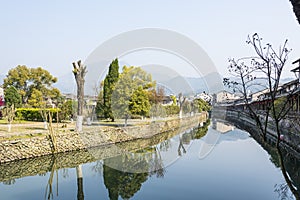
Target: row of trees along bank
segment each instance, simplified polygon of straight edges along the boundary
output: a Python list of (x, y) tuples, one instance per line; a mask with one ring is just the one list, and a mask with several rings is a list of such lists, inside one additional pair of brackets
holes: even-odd
[(53, 84), (57, 82), (57, 78), (52, 75), (46, 70), (40, 67), (36, 68), (29, 68), (24, 65), (19, 65), (9, 71), (4, 80), (3, 88), (4, 92), (5, 107), (2, 110), (3, 115), (7, 120), (9, 124), (9, 130), (14, 119), (36, 121), (45, 121), (45, 112), (47, 113), (48, 119), (50, 113), (53, 120), (57, 121), (66, 120), (74, 113), (75, 101), (65, 99), (58, 88), (53, 87)]
[[(113, 121), (117, 118), (122, 119), (152, 117), (163, 117), (188, 113), (206, 111), (210, 109), (209, 104), (199, 98), (189, 102), (182, 94), (178, 94), (178, 100), (174, 95), (166, 96), (164, 88), (157, 85), (157, 83), (153, 80), (151, 75), (139, 67), (128, 67), (124, 66), (121, 73), (119, 71), (119, 64), (117, 58), (110, 63), (108, 74), (101, 83), (96, 108), (96, 113), (99, 118), (109, 119)], [(78, 88), (77, 97), (77, 101), (65, 99), (59, 90), (52, 85), (57, 82), (57, 78), (53, 76), (46, 70), (40, 67), (36, 68), (29, 68), (23, 65), (9, 70), (3, 85), (6, 105), (2, 111), (10, 125), (14, 119), (33, 121), (45, 121), (51, 119), (55, 121), (67, 120), (77, 112), (77, 116), (82, 116), (84, 107), (83, 96), (84, 98), (84, 77), (87, 72), (86, 67), (79, 61), (73, 63), (73, 72)], [(169, 99), (169, 104), (164, 104), (165, 97)]]
[(181, 94), (179, 94), (179, 100), (178, 104), (175, 96), (171, 95), (168, 97), (173, 101), (169, 104), (164, 106), (163, 102), (166, 97), (165, 91), (163, 87), (159, 87), (153, 79), (152, 81), (152, 76), (141, 68), (132, 66), (130, 67), (124, 66), (121, 73), (119, 73), (119, 67), (118, 60), (116, 59), (112, 61), (109, 67), (108, 73), (104, 80), (101, 84), (96, 109), (97, 116), (100, 118), (109, 119), (114, 122), (115, 118), (125, 119), (125, 126), (128, 118), (160, 117), (162, 117), (179, 114), (181, 110), (186, 113), (206, 111), (210, 109), (209, 104), (201, 99), (197, 99), (191, 102), (187, 101), (185, 97)]

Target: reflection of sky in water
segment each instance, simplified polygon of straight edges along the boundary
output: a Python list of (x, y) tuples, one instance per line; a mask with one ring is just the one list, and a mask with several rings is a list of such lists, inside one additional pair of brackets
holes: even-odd
[[(207, 135), (199, 140), (194, 140), (192, 145), (184, 145), (186, 148), (186, 153), (170, 165), (166, 167), (164, 177), (148, 176), (146, 181), (140, 183), (140, 188), (134, 195), (132, 199), (213, 199), (278, 199), (278, 194), (274, 192), (274, 188), (275, 184), (285, 183), (279, 169), (269, 160), (270, 155), (262, 149), (258, 143), (245, 132), (238, 129), (220, 135), (219, 140), (209, 155), (203, 159), (199, 159), (199, 149), (204, 143), (205, 139), (210, 133), (217, 134), (217, 132), (210, 127)], [(15, 184), (9, 186), (0, 184), (1, 199), (44, 199), (45, 190), (50, 172), (44, 176), (35, 176), (22, 178), (16, 180)], [(91, 163), (87, 163), (83, 165), (83, 177), (84, 193), (85, 199), (108, 199), (108, 188), (105, 187), (103, 170), (95, 171), (96, 162)], [(56, 195), (56, 179), (54, 179), (53, 186), (53, 194), (54, 199), (77, 199), (77, 193), (76, 172), (73, 168), (68, 170), (68, 176), (63, 178), (63, 170), (58, 170), (58, 198)], [(172, 156), (178, 157), (177, 149), (179, 142), (179, 136), (175, 136), (171, 140), (171, 148), (167, 151), (160, 151), (165, 163), (168, 158)]]

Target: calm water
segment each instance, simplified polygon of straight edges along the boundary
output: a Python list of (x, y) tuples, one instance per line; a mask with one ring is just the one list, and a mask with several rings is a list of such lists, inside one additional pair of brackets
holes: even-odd
[[(294, 198), (287, 185), (280, 168), (276, 156), (271, 149), (269, 153), (246, 132), (220, 122), (214, 122), (207, 128), (182, 131), (178, 133), (169, 133), (162, 137), (140, 142), (139, 146), (150, 144), (146, 148), (131, 150), (133, 143), (116, 146), (116, 151), (98, 149), (88, 152), (80, 152), (76, 154), (62, 154), (56, 157), (46, 157), (25, 161), (13, 163), (9, 165), (1, 166), (0, 187), (0, 199), (6, 199), (10, 200), (19, 199), (127, 199), (241, 199), (264, 199), (290, 199)], [(299, 186), (299, 160), (293, 160), (288, 165), (289, 173), (295, 184)], [(76, 173), (82, 171), (82, 178)], [(113, 152), (123, 152), (128, 153), (119, 154)], [(160, 144), (154, 145), (157, 141)]]

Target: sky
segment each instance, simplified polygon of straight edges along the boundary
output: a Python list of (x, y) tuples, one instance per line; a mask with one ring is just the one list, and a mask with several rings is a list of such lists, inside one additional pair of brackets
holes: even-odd
[[(236, 58), (254, 55), (253, 49), (246, 42), (247, 36), (257, 32), (263, 39), (264, 43), (272, 43), (275, 49), (288, 38), (288, 47), (292, 49), (284, 75), (286, 77), (294, 77), (290, 71), (294, 66), (290, 64), (300, 57), (300, 27), (294, 14), (289, 0), (254, 0), (250, 1), (230, 0), (211, 1), (193, 0), (163, 0), (142, 1), (138, 0), (108, 1), (100, 0), (88, 1), (66, 0), (62, 1), (56, 0), (46, 1), (30, 0), (26, 1), (16, 0), (1, 1), (0, 12), (0, 37), (1, 43), (0, 52), (1, 56), (0, 65), (0, 74), (5, 75), (9, 70), (19, 65), (25, 65), (29, 67), (36, 67), (40, 66), (50, 71), (53, 75), (58, 77), (71, 72), (72, 68), (72, 62), (80, 59), (84, 60), (100, 45), (114, 36), (125, 32), (143, 28), (157, 28), (171, 30), (186, 36), (202, 47), (214, 63), (219, 73), (226, 76), (229, 58)], [(188, 64), (164, 53), (144, 51), (124, 57), (123, 62), (133, 65), (140, 65), (153, 63), (179, 67), (183, 69)], [(188, 72), (185, 76), (192, 76)]]

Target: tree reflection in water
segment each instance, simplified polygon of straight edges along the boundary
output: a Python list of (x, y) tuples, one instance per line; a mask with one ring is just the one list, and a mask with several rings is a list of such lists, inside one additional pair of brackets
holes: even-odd
[(300, 198), (300, 191), (296, 188), (300, 188), (299, 182), (300, 176), (300, 160), (295, 157), (294, 153), (290, 153), (289, 151), (282, 147), (276, 148), (275, 143), (271, 141), (273, 140), (264, 141), (259, 137), (254, 137), (256, 141), (260, 143), (263, 148), (270, 154), (270, 161), (273, 162), (276, 167), (280, 168), (283, 176), (285, 180), (285, 183), (279, 183), (274, 185), (274, 191), (278, 193), (278, 197), (283, 200), (288, 199), (294, 199), (299, 200)]
[[(50, 168), (50, 173), (46, 188), (45, 193), (45, 197), (43, 198), (50, 200), (50, 199), (54, 199), (53, 190), (53, 185), (55, 176), (56, 178), (56, 196), (58, 197), (58, 174), (57, 159), (55, 155), (55, 154), (52, 156)], [(77, 183), (77, 199), (80, 200), (84, 200), (84, 192), (83, 182), (82, 167), (83, 166), (79, 165), (76, 167)], [(64, 178), (68, 177), (68, 171), (69, 170), (65, 169), (63, 171), (63, 176)], [(56, 173), (56, 177), (55, 175)]]
[[(274, 191), (277, 192), (280, 199), (293, 199), (300, 200), (300, 163), (299, 154), (293, 150), (284, 148), (283, 145), (279, 145), (279, 147), (276, 147), (276, 142), (274, 142), (274, 138), (268, 137), (265, 142), (259, 135), (255, 134), (251, 134), (258, 131), (255, 126), (249, 126), (245, 124), (232, 121), (232, 123), (241, 129), (246, 131), (250, 133), (252, 137), (269, 153), (270, 157), (270, 161), (277, 167), (281, 169), (282, 174), (285, 180), (285, 183), (274, 184)], [(295, 155), (298, 154), (298, 158), (297, 155)]]
[(120, 195), (123, 199), (128, 199), (135, 195), (134, 194), (140, 190), (142, 183), (146, 181), (148, 177), (148, 173), (135, 173), (123, 172), (104, 165), (103, 167), (103, 171), (104, 183), (109, 193), (109, 198), (112, 200), (117, 200)]
[(82, 165), (78, 165), (76, 168), (77, 182), (77, 199), (80, 200), (84, 200), (83, 184), (83, 178), (82, 169)]
[(46, 188), (45, 195), (45, 199), (49, 199), (47, 200), (53, 199), (53, 184), (55, 172), (56, 174), (56, 185), (57, 183), (56, 187), (57, 191), (56, 189), (56, 196), (58, 196), (58, 175), (57, 162), (55, 154), (52, 157), (51, 162), (51, 166), (50, 164), (51, 169), (50, 174)]
[[(204, 136), (205, 136), (208, 130), (208, 126), (210, 125), (210, 120), (208, 120), (204, 125), (203, 127), (200, 127), (192, 129), (183, 134), (179, 136), (178, 156), (182, 156), (182, 153), (186, 154), (186, 147), (185, 149), (184, 144), (188, 145), (190, 144), (192, 140), (200, 139)], [(182, 152), (181, 150), (182, 148)]]
[[(94, 166), (92, 168), (93, 171), (101, 174), (103, 173), (104, 183), (108, 190), (110, 199), (118, 199), (119, 196), (125, 199), (133, 197), (140, 189), (143, 183), (147, 181), (148, 177), (155, 176), (158, 178), (164, 178), (166, 171), (161, 152), (170, 152), (175, 149), (174, 155), (178, 156), (176, 152), (178, 143), (172, 143), (170, 138), (175, 135), (170, 134), (166, 134), (166, 136), (151, 139), (152, 145), (139, 150), (127, 151), (123, 154), (118, 156), (96, 161)], [(69, 177), (68, 170), (65, 168), (61, 168), (61, 158), (57, 155), (52, 155), (50, 159), (48, 170), (49, 170), (49, 177), (48, 179), (44, 198), (48, 200), (58, 198), (58, 170), (62, 169), (62, 177), (65, 178)], [(201, 128), (191, 129), (181, 134), (178, 141), (182, 148), (186, 151), (184, 145), (188, 145), (193, 139), (199, 139), (205, 135), (207, 131), (207, 126)], [(77, 164), (72, 166), (73, 169), (76, 165), (77, 184), (77, 200), (84, 200), (84, 185), (82, 167), (79, 161)], [(15, 180), (11, 179), (10, 181), (5, 182), (5, 184), (14, 184)], [(45, 176), (48, 173), (40, 173), (39, 175)]]
[[(294, 196), (296, 200), (299, 200), (300, 198), (299, 190), (296, 188), (298, 187), (293, 184), (293, 180), (290, 177), (287, 171), (283, 153), (284, 150), (279, 148), (276, 148), (278, 156), (280, 166), (281, 170), (282, 173), (286, 182), (287, 183), (277, 184), (275, 186), (275, 190), (278, 194), (281, 199), (293, 199), (293, 195)], [(289, 194), (289, 189), (292, 193), (293, 194)], [(299, 169), (295, 172), (298, 172), (299, 173)], [(295, 165), (299, 167), (299, 162), (298, 165)], [(287, 153), (286, 155), (288, 156)], [(299, 178), (299, 174), (298, 175)]]
[[(124, 199), (132, 198), (140, 189), (142, 185), (149, 177), (154, 175), (158, 178), (164, 178), (166, 171), (161, 154), (161, 152), (167, 151), (172, 148), (172, 144), (170, 140), (166, 138), (166, 140), (156, 145), (132, 152), (127, 152), (119, 156), (111, 158), (105, 159), (103, 162), (103, 173), (104, 183), (107, 189), (108, 189), (109, 197), (112, 200), (118, 199), (120, 195)], [(202, 138), (207, 132), (209, 123), (207, 123), (206, 126), (199, 128), (189, 130), (183, 134), (179, 135), (179, 145), (177, 149), (179, 156), (181, 156), (181, 148), (185, 154), (186, 150), (184, 145), (188, 145), (193, 140)], [(93, 168), (96, 169), (101, 169), (98, 165)]]

